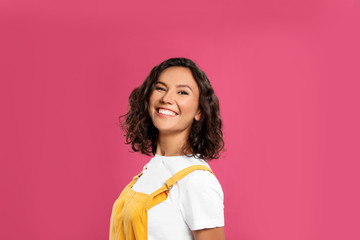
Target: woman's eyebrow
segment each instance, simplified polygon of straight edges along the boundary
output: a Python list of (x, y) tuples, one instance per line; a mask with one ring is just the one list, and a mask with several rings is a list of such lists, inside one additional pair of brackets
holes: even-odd
[[(190, 89), (192, 91), (191, 87), (185, 84), (178, 84), (180, 85), (176, 85), (176, 87), (186, 87)], [(163, 82), (161, 81), (158, 81), (156, 82), (162, 84), (166, 87), (168, 86)]]

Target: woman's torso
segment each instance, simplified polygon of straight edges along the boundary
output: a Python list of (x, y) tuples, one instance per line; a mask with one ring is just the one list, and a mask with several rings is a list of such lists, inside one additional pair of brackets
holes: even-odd
[[(170, 191), (167, 199), (148, 210), (148, 240), (161, 240), (170, 239), (175, 240), (179, 239), (184, 240), (193, 239), (191, 230), (224, 226), (223, 207), (223, 193), (220, 184), (214, 175), (208, 171), (197, 170), (192, 172), (182, 179), (177, 182)], [(134, 191), (148, 194), (152, 193), (164, 185), (165, 181), (176, 173), (187, 167), (194, 165), (204, 165), (210, 168), (208, 164), (203, 160), (194, 157), (182, 156), (165, 156), (155, 155), (147, 165), (147, 169), (144, 170), (142, 175), (132, 187)]]

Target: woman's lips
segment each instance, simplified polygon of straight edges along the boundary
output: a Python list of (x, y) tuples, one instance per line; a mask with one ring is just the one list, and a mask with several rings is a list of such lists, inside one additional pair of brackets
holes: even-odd
[(175, 111), (167, 108), (160, 107), (155, 110), (160, 111), (158, 110), (162, 109), (173, 112), (174, 113), (177, 115), (179, 114)]
[[(157, 110), (156, 108), (156, 114), (161, 117), (165, 118), (169, 118), (176, 117), (178, 114), (175, 112), (169, 109), (162, 108), (158, 108)], [(170, 114), (170, 112), (174, 114), (175, 115), (170, 115), (169, 112)], [(163, 113), (158, 112), (160, 111), (160, 110), (161, 109)], [(167, 112), (168, 114), (166, 114)]]

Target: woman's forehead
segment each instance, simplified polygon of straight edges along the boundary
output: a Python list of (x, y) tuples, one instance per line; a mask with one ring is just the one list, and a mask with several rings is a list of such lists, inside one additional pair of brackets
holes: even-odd
[(196, 88), (197, 84), (194, 78), (190, 69), (185, 67), (177, 66), (175, 67), (170, 67), (164, 70), (160, 75), (157, 81), (157, 82), (162, 83), (166, 85), (187, 85), (191, 87)]

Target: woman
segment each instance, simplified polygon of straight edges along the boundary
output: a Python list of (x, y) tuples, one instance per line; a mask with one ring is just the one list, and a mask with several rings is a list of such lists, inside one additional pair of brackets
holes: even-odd
[[(131, 145), (133, 150), (148, 155), (154, 155), (141, 173), (134, 177), (133, 181), (127, 185), (113, 206), (110, 224), (110, 240), (128, 239), (171, 240), (179, 239), (214, 240), (224, 239), (224, 228), (223, 193), (220, 184), (208, 165), (207, 161), (218, 158), (224, 146), (218, 100), (210, 83), (204, 72), (198, 68), (194, 62), (185, 58), (171, 58), (154, 67), (141, 86), (133, 90), (129, 98), (130, 107), (127, 113), (119, 118), (121, 125), (126, 133), (126, 143)], [(126, 121), (120, 121), (124, 116)]]

